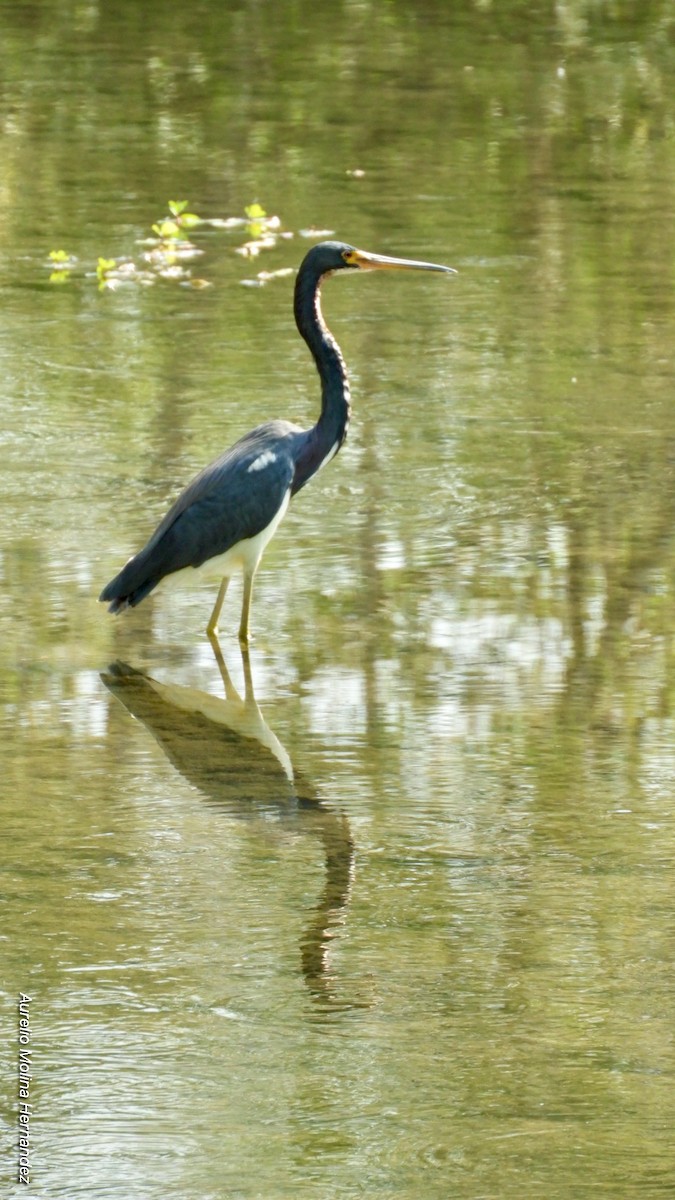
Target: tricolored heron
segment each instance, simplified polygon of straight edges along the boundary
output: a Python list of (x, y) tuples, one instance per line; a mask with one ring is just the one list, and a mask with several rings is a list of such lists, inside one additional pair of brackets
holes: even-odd
[(350, 396), (346, 368), (338, 345), (324, 322), (320, 306), (321, 280), (337, 271), (351, 269), (371, 270), (378, 269), (426, 270), (454, 273), (452, 268), (425, 262), (375, 255), (333, 240), (316, 244), (303, 259), (295, 284), (294, 307), (295, 322), (315, 361), (321, 381), (321, 411), (317, 423), (306, 431), (285, 420), (271, 420), (249, 432), (197, 475), (176, 500), (147, 543), (103, 590), (100, 597), (113, 613), (138, 604), (166, 577), (189, 569), (205, 568), (222, 579), (206, 632), (214, 634), (233, 568), (242, 567), (244, 584), (239, 640), (243, 645), (249, 641), (249, 623), (253, 578), (264, 550), (284, 516), (290, 499), (338, 452), (346, 436), (350, 415)]

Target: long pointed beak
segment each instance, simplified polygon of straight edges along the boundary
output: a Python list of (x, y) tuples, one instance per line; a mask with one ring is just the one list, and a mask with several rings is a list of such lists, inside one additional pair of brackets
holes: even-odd
[(344, 254), (345, 261), (351, 266), (366, 270), (386, 269), (395, 270), (426, 270), (447, 273), (457, 273), (454, 268), (422, 261), (405, 259), (378, 255), (356, 249)]

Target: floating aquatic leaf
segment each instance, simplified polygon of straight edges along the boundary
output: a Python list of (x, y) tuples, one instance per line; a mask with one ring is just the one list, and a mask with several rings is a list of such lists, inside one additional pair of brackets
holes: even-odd
[(287, 267), (271, 271), (262, 271), (258, 273), (258, 279), (263, 282), (267, 282), (279, 278), (287, 277), (291, 275), (295, 274), (295, 269), (291, 267)]
[(247, 218), (248, 231), (255, 240), (264, 234), (268, 234), (279, 229), (281, 225), (279, 217), (275, 216), (268, 217), (263, 207), (256, 203), (246, 207), (244, 210)]
[[(185, 237), (187, 230), (200, 226), (226, 230), (245, 230), (249, 238), (241, 245), (234, 247), (236, 253), (247, 259), (254, 259), (264, 250), (275, 248), (280, 239), (293, 239), (294, 231), (283, 231), (279, 216), (267, 216), (266, 211), (257, 201), (245, 207), (243, 217), (203, 218), (188, 210), (188, 200), (169, 200), (167, 204), (168, 214), (152, 225), (153, 238), (139, 239), (138, 244), (145, 247), (138, 265), (132, 260), (99, 257), (95, 272), (101, 288), (115, 288), (124, 284), (152, 284), (160, 278), (177, 281), (181, 285), (198, 289), (212, 286), (211, 282), (202, 278), (193, 279), (182, 263), (205, 253)], [(50, 282), (65, 282), (70, 272), (77, 264), (77, 259), (60, 248), (49, 252)], [(290, 268), (259, 272), (257, 278), (242, 280), (244, 286), (260, 287), (273, 280), (293, 274), (295, 269)], [(302, 238), (320, 239), (333, 236), (334, 230), (307, 228), (300, 231)]]
[(247, 224), (246, 218), (237, 217), (230, 217), (228, 218), (202, 218), (200, 223), (216, 228), (226, 229), (241, 228)]
[(152, 226), (152, 230), (163, 240), (169, 240), (179, 238), (181, 231), (177, 220), (170, 218), (166, 218)]
[(110, 274), (122, 279), (138, 275), (138, 270), (134, 262), (130, 260), (122, 261), (113, 266), (113, 270), (105, 273)]
[(192, 259), (203, 255), (205, 252), (188, 241), (180, 241), (172, 246), (171, 250), (174, 256), (181, 259)]
[(103, 279), (110, 272), (115, 268), (117, 264), (115, 259), (106, 259), (102, 257), (99, 257), (97, 263), (97, 268), (96, 272), (99, 279)]
[(276, 245), (276, 238), (267, 236), (255, 239), (235, 248), (235, 252), (245, 257), (255, 257), (264, 249), (270, 249)]
[(168, 264), (167, 265), (159, 269), (158, 273), (162, 278), (173, 279), (184, 279), (188, 274), (185, 268), (177, 264), (172, 265)]
[(260, 287), (264, 286), (269, 282), (275, 279), (289, 276), (295, 274), (294, 268), (287, 267), (271, 271), (260, 271), (254, 279), (245, 279), (240, 281), (243, 286), (254, 287)]
[(265, 218), (266, 216), (265, 210), (257, 203), (244, 207), (245, 214), (249, 221), (257, 221)]
[(298, 231), (300, 236), (307, 239), (316, 238), (323, 239), (333, 237), (336, 231), (329, 229), (318, 229), (310, 227)]
[[(75, 256), (69, 255), (65, 250), (54, 250), (49, 252), (49, 261), (45, 264), (52, 273), (49, 278), (49, 282), (54, 283), (63, 283), (67, 282), (70, 276), (70, 272), (76, 268), (78, 264), (78, 260)], [(55, 266), (58, 270), (52, 270)]]
[[(49, 262), (45, 264), (50, 270), (49, 282), (55, 284), (61, 284), (65, 283), (69, 280), (71, 270), (77, 266), (77, 259), (63, 250), (53, 250), (49, 252)], [(59, 269), (53, 270), (54, 266)]]
[(178, 260), (189, 260), (203, 255), (204, 251), (198, 248), (191, 243), (181, 241), (179, 242), (161, 243), (157, 244), (150, 250), (143, 254), (144, 261), (153, 267), (160, 268), (173, 264)]

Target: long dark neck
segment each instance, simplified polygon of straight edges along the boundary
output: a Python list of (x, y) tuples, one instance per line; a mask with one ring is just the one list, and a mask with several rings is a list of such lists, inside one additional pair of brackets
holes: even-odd
[(346, 436), (351, 412), (349, 384), (345, 365), (338, 345), (324, 322), (320, 305), (320, 279), (313, 270), (305, 270), (303, 264), (296, 280), (294, 303), (294, 312), (298, 330), (308, 346), (316, 364), (321, 382), (321, 409), (319, 420), (305, 435), (306, 439), (296, 465), (296, 473), (292, 491), (297, 492), (324, 463), (338, 451)]

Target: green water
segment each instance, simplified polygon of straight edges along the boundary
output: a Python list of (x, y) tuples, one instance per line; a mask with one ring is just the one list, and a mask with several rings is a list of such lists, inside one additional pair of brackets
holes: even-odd
[[(375, 3), (89, 3), (38, 1), (0, 6), (0, 363), (0, 684), (2, 703), (2, 1195), (62, 1198), (493, 1200), (664, 1197), (674, 1193), (673, 993), (675, 456), (675, 18), (668, 4)], [(323, 309), (350, 366), (354, 412), (347, 446), (296, 500), (265, 556), (255, 591), (250, 675), (236, 642), (241, 590), (233, 584), (222, 615), (220, 662), (203, 632), (214, 598), (213, 584), (163, 592), (115, 620), (95, 600), (102, 586), (143, 542), (184, 482), (238, 436), (266, 418), (316, 419), (317, 377), (291, 320), (292, 276), (249, 287), (259, 272), (297, 268), (314, 227), (367, 249), (453, 264), (458, 276), (353, 275), (326, 283)], [(170, 198), (221, 222), (256, 202), (282, 223), (276, 244), (252, 260), (237, 253), (251, 231), (210, 223), (190, 232), (197, 252), (177, 278), (143, 257)], [(18, 993), (31, 995), (31, 1185), (16, 1185)], [(98, 280), (98, 259), (133, 262), (136, 276)], [(54, 279), (50, 250), (78, 260)]]

